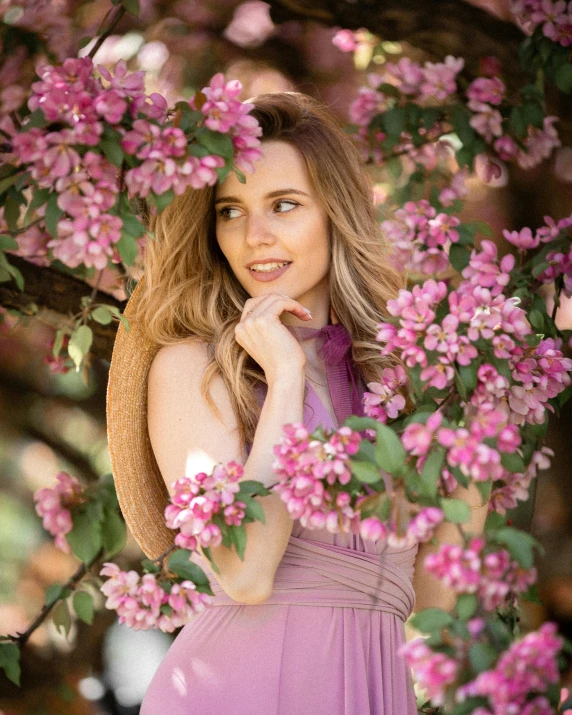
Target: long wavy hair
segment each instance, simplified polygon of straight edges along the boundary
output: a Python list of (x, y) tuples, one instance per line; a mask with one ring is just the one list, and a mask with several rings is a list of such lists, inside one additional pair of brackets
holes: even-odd
[[(380, 379), (383, 368), (396, 363), (397, 358), (382, 358), (375, 338), (377, 324), (387, 316), (386, 304), (404, 285), (404, 278), (392, 265), (387, 244), (381, 233), (372, 197), (372, 187), (357, 150), (338, 122), (322, 104), (300, 93), (282, 92), (260, 95), (251, 100), (255, 107), (251, 112), (262, 127), (262, 141), (284, 141), (296, 147), (305, 160), (314, 187), (329, 217), (331, 262), (330, 277), (331, 305), (338, 319), (347, 329), (352, 339), (352, 356), (355, 366), (366, 383)], [(250, 297), (233, 274), (217, 243), (215, 232), (214, 187), (200, 190), (190, 190), (173, 200), (163, 212), (150, 220), (151, 234), (146, 243), (144, 261), (144, 291), (132, 318), (141, 322), (151, 340), (160, 345), (167, 345), (194, 337), (208, 343), (210, 360), (201, 383), (201, 393), (216, 414), (221, 418), (209, 391), (210, 382), (219, 374), (227, 386), (243, 444), (252, 443), (260, 413), (255, 387), (266, 382), (263, 370), (235, 340), (234, 330), (241, 317), (244, 303)]]

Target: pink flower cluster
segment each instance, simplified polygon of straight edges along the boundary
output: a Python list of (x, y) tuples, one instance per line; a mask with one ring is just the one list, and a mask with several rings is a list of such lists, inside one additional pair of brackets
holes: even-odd
[[(218, 178), (217, 170), (224, 166), (225, 158), (212, 154), (195, 157), (188, 138), (181, 129), (167, 123), (168, 102), (159, 94), (145, 95), (142, 71), (128, 74), (125, 62), (119, 61), (113, 73), (100, 66), (96, 73), (90, 57), (78, 59), (67, 58), (61, 66), (44, 65), (38, 68), (39, 81), (34, 83), (28, 105), (32, 112), (39, 111), (48, 123), (46, 129), (25, 126), (12, 137), (12, 150), (15, 164), (28, 170), (35, 185), (56, 195), (58, 208), (64, 213), (56, 224), (57, 235), (41, 247), (45, 250), (51, 248), (54, 257), (73, 269), (81, 265), (104, 269), (110, 260), (117, 263), (121, 260), (116, 247), (122, 236), (123, 222), (117, 209), (117, 197), (122, 188), (119, 184), (119, 170), (110, 160), (121, 161), (121, 150), (138, 161), (125, 171), (124, 180), (130, 196), (148, 197), (151, 192), (159, 195), (171, 190), (179, 196), (189, 187), (196, 189), (214, 185)], [(226, 83), (219, 73), (203, 91), (206, 99), (201, 108), (205, 127), (231, 135), (235, 154), (235, 163), (246, 171), (253, 170), (252, 162), (260, 155), (258, 137), (262, 132), (256, 120), (247, 114), (254, 105), (241, 103), (235, 98), (242, 89), (238, 81)], [(47, 209), (45, 204), (37, 208), (38, 216), (44, 217)], [(50, 130), (54, 123), (58, 124), (57, 131)]]
[[(388, 545), (393, 548), (410, 548), (416, 544), (429, 541), (433, 537), (435, 530), (444, 520), (444, 514), (442, 510), (436, 507), (427, 507), (420, 509), (405, 499), (402, 493), (398, 492), (391, 495), (392, 501), (389, 517), (386, 521), (381, 521), (376, 515), (363, 518), (359, 526), (359, 532), (362, 538), (375, 541), (386, 540)], [(356, 509), (368, 497), (360, 496), (356, 501)]]
[(123, 136), (121, 146), (126, 153), (137, 157), (142, 163), (126, 172), (125, 181), (131, 196), (147, 197), (151, 192), (160, 195), (171, 190), (177, 195), (181, 195), (190, 187), (198, 189), (214, 185), (218, 178), (216, 168), (224, 167), (224, 160), (221, 156), (209, 155), (199, 158), (187, 155), (187, 137), (180, 128), (167, 126), (163, 128), (143, 119), (134, 121), (132, 129)]
[(506, 470), (500, 483), (491, 492), (489, 504), (489, 511), (495, 511), (505, 515), (506, 510), (514, 509), (519, 501), (523, 502), (527, 500), (529, 495), (529, 488), (532, 481), (537, 475), (538, 470), (544, 470), (549, 468), (551, 463), (550, 458), (554, 456), (553, 451), (547, 447), (543, 447), (539, 450), (536, 450), (533, 454), (529, 464), (523, 473), (513, 473)]
[(456, 243), (460, 237), (455, 228), (460, 224), (459, 218), (438, 212), (427, 200), (423, 199), (417, 202), (407, 201), (402, 208), (395, 210), (395, 219), (387, 220), (382, 223), (382, 229), (393, 245), (396, 252), (396, 258), (403, 268), (417, 273), (432, 274), (444, 271), (449, 266), (449, 257), (444, 249), (451, 243)]
[(220, 514), (227, 525), (241, 525), (245, 515), (245, 503), (235, 500), (235, 494), (240, 491), (239, 481), (244, 473), (243, 466), (233, 461), (224, 465), (216, 465), (211, 475), (199, 473), (191, 477), (184, 477), (176, 481), (171, 502), (165, 509), (166, 527), (179, 530), (175, 538), (175, 544), (181, 548), (194, 551), (199, 545), (204, 548), (219, 546), (222, 541), (221, 527), (211, 521), (214, 515)]
[(513, 14), (523, 29), (531, 34), (538, 26), (542, 26), (542, 34), (551, 40), (565, 47), (572, 46), (572, 4), (563, 0), (511, 0), (510, 7)]
[(444, 704), (444, 699), (446, 688), (455, 681), (459, 670), (459, 664), (443, 653), (435, 652), (426, 644), (423, 638), (417, 638), (401, 646), (398, 654), (404, 657), (408, 666), (414, 671), (415, 679), (419, 686), (425, 690), (433, 705), (440, 706)]
[(555, 711), (544, 697), (536, 697), (529, 702), (530, 693), (538, 694), (545, 693), (550, 685), (558, 682), (558, 671), (557, 656), (563, 645), (562, 639), (556, 635), (556, 626), (552, 623), (544, 623), (539, 630), (528, 634), (510, 645), (508, 650), (501, 655), (494, 668), (480, 673), (475, 680), (461, 687), (457, 693), (457, 699), (462, 700), (468, 697), (485, 696), (489, 701), (489, 708), (479, 708), (479, 715), (491, 715), (491, 713), (526, 713), (530, 715), (549, 715)]
[(456, 76), (464, 68), (464, 60), (448, 55), (442, 63), (425, 62), (422, 66), (406, 57), (402, 57), (396, 64), (388, 63), (384, 64), (384, 76), (382, 80), (398, 87), (403, 94), (409, 95), (416, 101), (423, 102), (429, 100), (435, 100), (442, 101), (457, 91)]
[[(234, 149), (234, 161), (238, 168), (250, 173), (254, 171), (253, 162), (261, 156), (259, 137), (263, 132), (254, 117), (249, 116), (249, 112), (254, 108), (253, 104), (240, 102), (237, 98), (242, 90), (242, 84), (237, 80), (226, 82), (222, 73), (218, 73), (211, 80), (210, 84), (201, 91), (207, 99), (201, 107), (201, 111), (205, 117), (204, 123), (209, 129), (231, 135)], [(194, 107), (192, 99), (190, 103)]]
[[(536, 248), (542, 243), (548, 243), (566, 237), (565, 231), (572, 226), (572, 215), (555, 222), (550, 216), (544, 216), (546, 225), (540, 227), (533, 234), (530, 228), (526, 227), (519, 231), (503, 231), (503, 235), (509, 242), (518, 247), (521, 252)], [(572, 243), (565, 248), (560, 247), (556, 250), (549, 251), (546, 255), (545, 260), (549, 265), (536, 276), (541, 283), (547, 284), (552, 283), (561, 277), (563, 282), (563, 293), (567, 298), (572, 297)]]
[(332, 533), (359, 533), (359, 513), (350, 506), (351, 498), (349, 493), (338, 488), (349, 483), (352, 477), (349, 457), (358, 451), (361, 435), (342, 425), (324, 442), (312, 438), (303, 424), (285, 425), (281, 442), (274, 447), (275, 460), (273, 468), (280, 481), (272, 488), (283, 500), (291, 517), (300, 520), (302, 526), (312, 529), (326, 529)]
[(382, 373), (380, 382), (370, 382), (367, 386), (371, 392), (365, 392), (363, 396), (364, 410), (365, 414), (385, 424), (388, 419), (395, 419), (405, 406), (406, 402), (402, 393), (409, 380), (402, 365), (395, 368), (385, 368)]
[(523, 569), (518, 563), (510, 558), (510, 554), (504, 548), (493, 551), (485, 550), (486, 543), (484, 537), (477, 537), (470, 541), (467, 548), (450, 544), (441, 544), (437, 552), (427, 555), (424, 563), (425, 569), (458, 594), (476, 594), (484, 610), (493, 611), (506, 603), (508, 598), (513, 598), (519, 593), (525, 592), (536, 579), (536, 570), (533, 568), (529, 570)]
[(70, 553), (71, 549), (65, 537), (73, 528), (72, 518), (70, 508), (84, 501), (83, 488), (77, 479), (63, 471), (55, 475), (58, 483), (52, 488), (43, 488), (36, 491), (34, 495), (36, 513), (43, 518), (43, 526), (55, 539), (55, 546), (66, 553)]
[(362, 29), (355, 31), (344, 29), (342, 29), (337, 31), (332, 39), (332, 43), (343, 52), (354, 52), (360, 48), (361, 46), (370, 42), (368, 38), (369, 34), (368, 30)]
[(193, 615), (200, 613), (211, 603), (212, 597), (208, 594), (197, 591), (194, 582), (187, 580), (170, 585), (157, 582), (155, 574), (146, 574), (141, 577), (135, 571), (123, 572), (116, 563), (105, 562), (99, 574), (110, 578), (100, 587), (106, 598), (106, 608), (116, 610), (121, 624), (125, 623), (130, 628), (134, 630), (158, 629), (170, 633), (187, 623)]

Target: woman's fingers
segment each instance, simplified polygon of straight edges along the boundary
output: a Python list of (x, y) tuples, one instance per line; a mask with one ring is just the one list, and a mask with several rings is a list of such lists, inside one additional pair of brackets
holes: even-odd
[(258, 317), (267, 314), (279, 316), (285, 311), (290, 312), (301, 319), (310, 319), (311, 315), (310, 311), (298, 302), (282, 294), (269, 294), (256, 298), (251, 298), (246, 301), (243, 309), (242, 320)]

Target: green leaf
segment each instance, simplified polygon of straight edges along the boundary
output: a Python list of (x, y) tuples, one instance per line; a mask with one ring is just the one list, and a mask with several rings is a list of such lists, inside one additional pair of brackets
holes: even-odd
[(533, 308), (528, 314), (528, 318), (531, 325), (536, 332), (541, 333), (545, 330), (545, 316), (543, 312), (535, 308)]
[(237, 499), (241, 499), (240, 498), (241, 493), (253, 495), (258, 495), (265, 496), (271, 492), (260, 482), (253, 480), (244, 480), (239, 482), (240, 490), (237, 494)]
[(125, 156), (120, 144), (106, 139), (101, 139), (98, 146), (110, 163), (111, 163), (119, 168), (121, 167)]
[(435, 497), (439, 480), (442, 470), (445, 457), (445, 450), (441, 447), (436, 447), (429, 455), (423, 466), (421, 477), (422, 491), (422, 496)]
[(453, 523), (466, 523), (470, 518), (470, 508), (466, 502), (457, 499), (443, 498), (440, 501), (440, 505), (445, 514), (446, 520)]
[(360, 482), (368, 484), (374, 484), (380, 480), (381, 476), (378, 467), (370, 462), (353, 460), (352, 458), (351, 463), (351, 469), (352, 473)]
[(45, 605), (49, 607), (59, 599), (62, 593), (63, 587), (58, 583), (54, 583), (46, 589), (45, 596)]
[(58, 194), (54, 192), (48, 197), (45, 216), (45, 227), (52, 237), (57, 237), (57, 224), (63, 213), (57, 204)]
[(160, 572), (161, 569), (159, 565), (150, 559), (143, 559), (141, 562), (142, 567), (146, 573), (152, 573), (156, 574)]
[(18, 245), (16, 239), (11, 236), (3, 233), (0, 237), (0, 250), (18, 250)]
[(210, 582), (207, 576), (201, 567), (197, 564), (189, 560), (190, 552), (184, 549), (178, 549), (168, 558), (168, 569), (184, 580), (190, 580), (197, 585), (208, 586)]
[(542, 601), (539, 596), (536, 584), (532, 584), (525, 593), (520, 594), (520, 598), (527, 601), (541, 605), (544, 605)]
[(243, 501), (246, 505), (245, 511), (245, 515), (251, 518), (259, 521), (265, 524), (265, 515), (264, 510), (261, 504), (257, 501), (251, 498), (248, 498)]
[(493, 237), (493, 231), (490, 225), (486, 222), (482, 220), (478, 219), (472, 222), (477, 231), (481, 234), (488, 237)]
[(20, 686), (20, 676), (21, 672), (20, 663), (20, 648), (14, 643), (0, 643), (0, 666), (4, 671), (9, 680), (18, 686)]
[(159, 195), (152, 193), (150, 194), (149, 199), (154, 203), (160, 213), (162, 211), (174, 200), (175, 196), (174, 191), (170, 190)]
[(377, 430), (377, 428), (380, 424), (377, 420), (367, 417), (363, 417), (351, 416), (346, 420), (344, 424), (349, 427), (353, 430), (359, 432), (369, 429)]
[(68, 637), (72, 622), (69, 607), (67, 601), (60, 601), (55, 607), (52, 613), (52, 619), (57, 630), (61, 630), (66, 637)]
[(58, 357), (62, 347), (63, 343), (64, 335), (66, 334), (64, 329), (58, 329), (55, 336), (54, 343), (52, 351), (53, 356), (56, 358)]
[(439, 630), (450, 625), (453, 619), (451, 615), (442, 609), (436, 608), (429, 608), (416, 613), (411, 619), (411, 624), (418, 630), (424, 633), (430, 633), (436, 630)]
[(514, 106), (511, 111), (509, 117), (509, 124), (514, 133), (519, 137), (521, 137), (525, 135), (527, 131), (527, 123), (521, 106)]
[(214, 572), (218, 574), (220, 573), (219, 569), (214, 561), (209, 547), (202, 547), (202, 551), (205, 557), (209, 560), (210, 564), (211, 567)]
[(211, 130), (206, 127), (201, 127), (195, 132), (195, 136), (198, 142), (213, 154), (220, 156), (228, 160), (232, 160), (234, 155), (234, 147), (231, 139), (229, 135)]
[(18, 229), (18, 222), (20, 215), (20, 205), (10, 194), (4, 204), (4, 218), (11, 232), (16, 232)]
[(377, 435), (376, 454), (376, 459), (378, 466), (394, 476), (400, 476), (404, 473), (406, 455), (400, 440), (396, 433), (389, 427), (378, 422), (376, 428)]
[(523, 473), (525, 470), (525, 466), (524, 462), (522, 458), (519, 454), (515, 452), (516, 453), (501, 453), (501, 463), (503, 467), (512, 473)]
[[(242, 171), (233, 163), (232, 168), (240, 184), (246, 184), (246, 177)], [(220, 177), (223, 176), (226, 178), (224, 171), (227, 168), (225, 167), (220, 168), (219, 181), (223, 181), (225, 180)], [(219, 171), (217, 168), (217, 175)]]
[(145, 227), (137, 217), (131, 214), (125, 214), (121, 216), (123, 221), (123, 225), (126, 231), (131, 235), (136, 238), (143, 236), (145, 232)]
[(452, 266), (460, 273), (469, 265), (471, 252), (461, 245), (457, 244), (450, 245), (449, 254), (449, 260)]
[(531, 125), (538, 128), (542, 128), (543, 126), (545, 114), (540, 104), (533, 101), (531, 102), (526, 102), (522, 108), (522, 114), (527, 125)]
[(456, 105), (453, 109), (451, 118), (451, 122), (456, 133), (464, 148), (471, 146), (476, 140), (477, 136), (474, 130), (470, 125), (470, 120), (471, 114), (468, 110)]
[(104, 325), (109, 324), (112, 320), (112, 315), (108, 308), (104, 305), (100, 305), (92, 311), (90, 315), (92, 319), (99, 323)]
[(126, 542), (127, 532), (125, 523), (116, 508), (106, 509), (104, 521), (102, 527), (102, 543), (105, 550), (106, 558), (110, 558), (123, 550)]
[(136, 240), (132, 235), (125, 231), (123, 231), (120, 239), (116, 244), (117, 249), (124, 264), (128, 266), (132, 265), (137, 257), (138, 253), (138, 246)]
[(487, 516), (485, 523), (485, 531), (489, 537), (495, 533), (506, 525), (506, 516), (494, 511)]
[(0, 180), (0, 195), (6, 192), (10, 187), (14, 185), (20, 176), (19, 170), (18, 172)]
[(463, 383), (468, 393), (474, 392), (477, 384), (477, 373), (480, 365), (477, 360), (473, 360), (468, 366), (462, 365), (458, 366), (458, 370), (459, 376)]
[(533, 548), (540, 546), (539, 542), (529, 534), (511, 527), (507, 527), (497, 531), (494, 535), (495, 542), (506, 546), (512, 557), (525, 569), (530, 569), (533, 565), (534, 559)]
[(68, 354), (76, 366), (76, 370), (78, 370), (84, 358), (89, 352), (93, 338), (93, 333), (90, 327), (86, 325), (80, 325), (71, 334), (68, 346)]
[(466, 621), (472, 617), (476, 611), (478, 604), (478, 600), (475, 594), (462, 594), (457, 599), (456, 609), (458, 617), (465, 621)]
[(355, 461), (363, 461), (370, 462), (375, 465), (375, 447), (372, 442), (364, 438), (360, 443), (359, 448), (357, 452), (354, 456)]
[(86, 564), (92, 560), (97, 554), (101, 548), (102, 544), (102, 537), (101, 522), (92, 518), (85, 510), (75, 514), (72, 511), (73, 526), (72, 530), (66, 535), (66, 539), (70, 546), (74, 555)]
[(386, 134), (391, 137), (399, 137), (405, 128), (405, 118), (406, 120), (405, 108), (396, 106), (386, 111), (382, 116), (382, 124)]
[(469, 650), (469, 660), (474, 670), (478, 673), (480, 673), (490, 668), (496, 660), (499, 655), (494, 647), (487, 643), (477, 642)]
[(121, 0), (122, 5), (128, 13), (136, 17), (139, 17), (139, 0)]
[(231, 541), (234, 545), (237, 553), (240, 559), (244, 561), (244, 553), (246, 545), (246, 531), (244, 526), (237, 526), (233, 525), (228, 527), (228, 530)]
[(555, 81), (558, 87), (562, 92), (567, 93), (572, 92), (572, 64), (568, 63), (564, 63), (558, 68), (555, 73)]
[(78, 618), (89, 625), (93, 623), (94, 607), (93, 599), (92, 595), (84, 591), (77, 591), (73, 598), (73, 608)]

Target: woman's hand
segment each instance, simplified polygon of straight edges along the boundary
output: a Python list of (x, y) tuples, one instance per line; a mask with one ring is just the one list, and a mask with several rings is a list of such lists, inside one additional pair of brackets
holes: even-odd
[(241, 319), (235, 328), (235, 337), (237, 341), (260, 366), (263, 370), (269, 385), (286, 373), (294, 371), (299, 372), (305, 368), (306, 356), (299, 343), (280, 320), (282, 312), (289, 312), (302, 320), (310, 320), (311, 316), (308, 310), (298, 302), (282, 294), (271, 293), (260, 297), (248, 299), (245, 303)]

